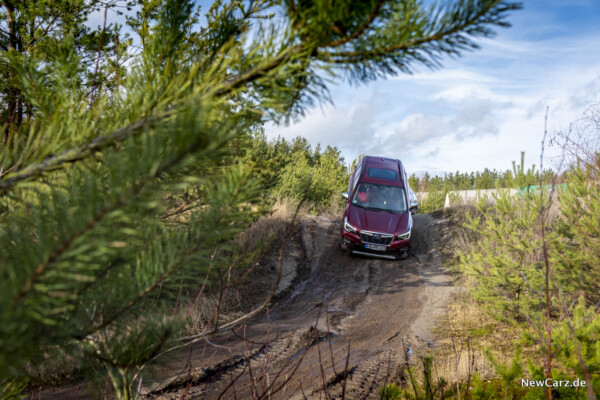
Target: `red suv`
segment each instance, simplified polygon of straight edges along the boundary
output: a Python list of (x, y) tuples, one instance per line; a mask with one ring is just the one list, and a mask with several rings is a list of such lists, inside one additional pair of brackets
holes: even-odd
[(343, 249), (352, 253), (388, 259), (407, 258), (409, 249), (412, 225), (412, 218), (408, 198), (409, 187), (405, 170), (399, 160), (379, 157), (365, 156), (356, 166), (349, 181), (348, 192), (341, 195), (347, 200), (342, 223), (340, 245)]

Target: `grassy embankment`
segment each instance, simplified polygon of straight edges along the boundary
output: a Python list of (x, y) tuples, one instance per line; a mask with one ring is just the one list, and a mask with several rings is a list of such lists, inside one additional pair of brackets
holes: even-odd
[[(599, 186), (597, 180), (600, 163), (597, 156), (583, 167), (572, 167), (566, 175), (567, 187), (551, 193), (525, 192), (520, 196), (500, 195), (494, 204), (461, 205), (436, 212), (445, 222), (442, 243), (445, 264), (456, 279), (456, 284), (462, 288), (448, 306), (446, 315), (437, 322), (438, 344), (421, 364), (412, 367), (415, 386), (408, 382), (402, 390), (389, 390), (390, 397), (456, 398), (460, 397), (479, 398), (547, 398), (551, 393), (553, 397), (592, 398), (600, 391), (599, 364), (598, 266)], [(521, 378), (543, 380), (550, 377), (551, 382), (585, 380), (587, 387), (523, 388)], [(525, 176), (521, 167), (520, 180)]]

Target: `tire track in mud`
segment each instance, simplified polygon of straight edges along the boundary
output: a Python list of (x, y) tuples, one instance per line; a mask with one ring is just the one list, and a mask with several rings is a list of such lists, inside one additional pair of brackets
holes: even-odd
[(339, 224), (322, 217), (304, 217), (301, 221), (301, 240), (305, 256), (302, 272), (266, 316), (256, 318), (246, 326), (245, 341), (234, 338), (212, 338), (213, 343), (228, 349), (230, 356), (225, 358), (222, 365), (198, 367), (194, 369), (203, 380), (181, 377), (170, 386), (162, 386), (166, 393), (149, 396), (160, 398), (179, 398), (185, 389), (187, 398), (193, 399), (216, 398), (251, 398), (271, 389), (271, 398), (339, 398), (360, 399), (377, 398), (378, 389), (386, 382), (396, 379), (398, 366), (404, 362), (404, 342), (416, 347), (415, 341), (424, 336), (432, 323), (429, 313), (434, 314), (444, 305), (451, 288), (451, 283), (441, 267), (441, 258), (437, 249), (437, 222), (431, 215), (419, 215), (415, 217), (413, 244), (408, 260), (390, 261), (350, 256), (337, 247)]

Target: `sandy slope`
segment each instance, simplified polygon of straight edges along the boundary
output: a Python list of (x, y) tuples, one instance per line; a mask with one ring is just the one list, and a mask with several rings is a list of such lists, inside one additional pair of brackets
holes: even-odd
[(433, 343), (430, 330), (436, 316), (440, 315), (454, 287), (442, 267), (439, 249), (439, 220), (427, 214), (415, 216), (412, 248), (408, 260), (390, 261), (348, 255), (338, 248), (339, 223), (322, 217), (304, 217), (301, 221), (301, 236), (295, 246), (303, 251), (304, 257), (299, 257), (295, 278), (269, 311), (231, 333), (211, 338), (211, 343), (195, 347), (168, 360), (155, 376), (146, 378), (148, 397), (166, 399), (184, 397), (188, 399), (217, 398), (274, 398), (340, 398), (376, 398), (378, 388), (388, 380), (397, 380), (399, 368), (405, 361), (407, 353), (414, 355)]

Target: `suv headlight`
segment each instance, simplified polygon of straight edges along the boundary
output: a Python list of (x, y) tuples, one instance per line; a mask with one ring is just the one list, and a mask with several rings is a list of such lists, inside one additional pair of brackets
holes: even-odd
[(344, 221), (344, 229), (349, 232), (353, 233), (357, 233), (358, 231), (358, 229), (357, 229), (349, 223), (347, 217), (346, 217)]
[(395, 237), (399, 240), (406, 240), (410, 239), (411, 234), (411, 230), (408, 230), (406, 233), (400, 234)]

